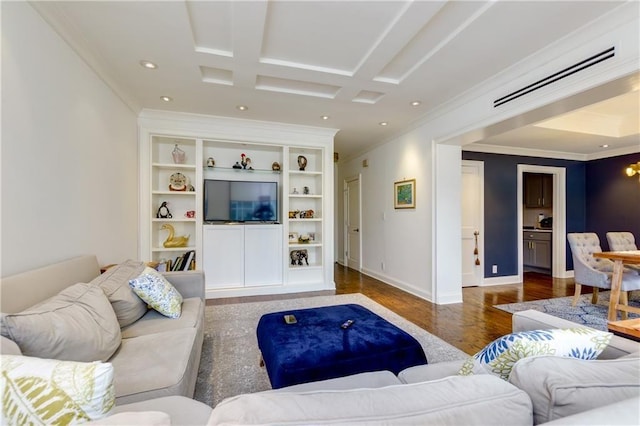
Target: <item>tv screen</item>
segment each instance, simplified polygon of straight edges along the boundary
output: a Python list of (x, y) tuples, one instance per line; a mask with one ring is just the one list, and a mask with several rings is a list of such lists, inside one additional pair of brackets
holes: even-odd
[(205, 222), (274, 222), (278, 220), (278, 199), (277, 182), (234, 181), (205, 179), (204, 184), (204, 203), (203, 210)]

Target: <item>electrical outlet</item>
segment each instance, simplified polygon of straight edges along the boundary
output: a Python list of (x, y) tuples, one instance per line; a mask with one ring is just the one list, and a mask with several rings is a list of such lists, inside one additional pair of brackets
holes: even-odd
[(498, 269), (497, 265), (492, 265), (492, 272), (493, 274), (497, 274), (498, 270)]

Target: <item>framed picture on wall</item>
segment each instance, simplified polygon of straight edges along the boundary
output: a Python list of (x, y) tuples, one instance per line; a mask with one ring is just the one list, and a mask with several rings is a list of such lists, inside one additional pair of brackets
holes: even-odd
[(408, 209), (415, 208), (415, 189), (416, 181), (417, 180), (413, 179), (398, 181), (394, 183), (394, 209)]

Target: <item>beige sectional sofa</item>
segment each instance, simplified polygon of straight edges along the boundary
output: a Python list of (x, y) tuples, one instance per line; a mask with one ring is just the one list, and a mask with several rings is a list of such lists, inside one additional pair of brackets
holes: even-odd
[[(82, 329), (82, 324), (73, 325), (88, 335), (78, 338), (80, 344), (101, 337), (105, 340), (95, 344), (102, 347), (115, 344), (115, 352), (103, 360), (97, 354), (95, 358), (113, 364), (116, 405), (120, 405), (167, 396), (193, 397), (202, 349), (204, 313), (204, 277), (201, 271), (170, 272), (163, 275), (179, 291), (183, 299), (181, 316), (176, 319), (166, 317), (147, 307), (144, 302), (135, 299), (128, 287), (128, 279), (137, 276), (144, 267), (140, 262), (129, 261), (108, 270), (102, 275), (95, 256), (82, 256), (2, 279), (0, 290), (1, 297), (0, 308), (9, 325), (12, 317), (70, 288), (78, 283), (89, 283), (89, 286), (79, 286), (81, 290), (100, 287), (109, 295), (109, 299), (117, 314), (116, 328), (104, 326), (103, 336), (91, 329), (87, 331)], [(36, 350), (16, 324), (9, 330), (3, 317), (3, 334), (22, 334), (17, 340), (31, 351)], [(21, 354), (20, 346), (3, 335), (1, 349), (3, 354)], [(69, 342), (54, 342), (50, 345), (58, 344), (62, 350), (69, 350)], [(43, 331), (33, 338), (42, 340), (53, 333)], [(105, 323), (115, 321), (104, 312), (100, 322)], [(36, 353), (29, 353), (24, 355), (46, 358)], [(53, 327), (66, 327), (66, 324), (56, 323)], [(30, 327), (41, 319), (35, 318)], [(60, 316), (56, 316), (54, 321), (60, 321)]]
[[(179, 397), (171, 397), (118, 407), (115, 411), (124, 423), (139, 412), (163, 411), (173, 425), (250, 425), (273, 424), (303, 425), (312, 424), (406, 424), (450, 424), (481, 425), (494, 424), (527, 425), (545, 424), (554, 425), (640, 425), (640, 343), (614, 336), (596, 361), (546, 356), (526, 358), (517, 363), (508, 382), (488, 373), (464, 377), (457, 375), (463, 361), (445, 362), (414, 367), (401, 372), (398, 377), (387, 371), (379, 371), (252, 394), (241, 395), (225, 400), (213, 409), (194, 401)], [(513, 315), (513, 331), (525, 331), (554, 328), (573, 328), (576, 324), (534, 311), (525, 311)]]
[[(614, 336), (596, 361), (546, 356), (526, 358), (517, 362), (507, 381), (491, 374), (457, 375), (463, 361), (444, 362), (409, 368), (396, 376), (387, 371), (372, 372), (229, 398), (213, 408), (192, 399), (202, 343), (204, 298), (203, 274), (195, 272), (166, 274), (184, 297), (183, 314), (179, 320), (171, 320), (149, 311), (140, 319), (120, 330), (121, 342), (115, 354), (107, 360), (114, 365), (117, 405), (109, 415), (95, 424), (171, 424), (175, 425), (306, 424), (498, 424), (521, 425), (548, 424), (584, 425), (591, 424), (640, 424), (640, 343)], [(20, 311), (54, 295), (74, 282), (95, 280), (99, 273), (94, 256), (72, 260), (2, 280), (2, 313)], [(555, 328), (571, 328), (577, 325), (533, 310), (513, 314), (513, 331), (524, 331)], [(2, 338), (2, 354), (18, 351), (14, 343)]]

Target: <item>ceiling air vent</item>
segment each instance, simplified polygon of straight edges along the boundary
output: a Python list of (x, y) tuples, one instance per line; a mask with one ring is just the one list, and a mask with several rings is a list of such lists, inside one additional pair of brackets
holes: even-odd
[(599, 63), (615, 56), (615, 47), (611, 47), (591, 57), (581, 61), (525, 87), (513, 92), (494, 101), (493, 104), (494, 108), (505, 104), (518, 98), (548, 85), (583, 70), (593, 66)]

